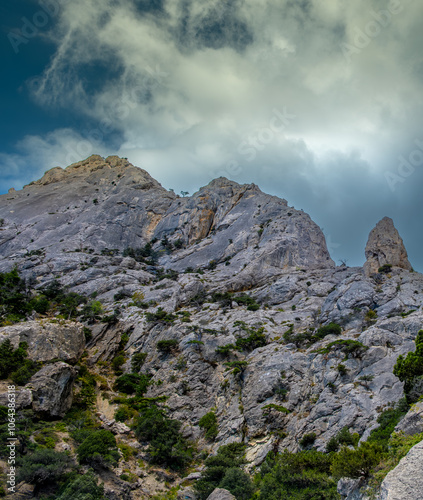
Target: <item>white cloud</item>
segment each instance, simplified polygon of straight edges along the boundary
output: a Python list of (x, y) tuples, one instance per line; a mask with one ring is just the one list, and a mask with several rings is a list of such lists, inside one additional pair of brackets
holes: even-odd
[[(93, 152), (103, 154), (118, 153), (147, 170), (167, 187), (192, 190), (221, 174), (241, 182), (254, 182), (264, 189), (308, 205), (313, 217), (328, 217), (335, 208), (350, 222), (354, 216), (353, 207), (358, 197), (362, 210), (393, 206), (401, 193), (391, 193), (383, 175), (386, 170), (397, 168), (399, 154), (409, 151), (415, 138), (422, 137), (421, 123), (422, 105), (421, 18), (423, 4), (409, 0), (358, 0), (350, 3), (337, 0), (248, 0), (231, 2), (231, 12), (218, 0), (165, 2), (166, 12), (138, 12), (131, 0), (74, 0), (63, 5), (58, 23), (51, 35), (58, 48), (49, 65), (36, 81), (34, 96), (42, 106), (69, 107), (94, 123), (88, 134), (69, 130), (58, 130), (45, 137), (27, 137), (18, 145), (23, 156), (1, 156), (0, 161), (11, 173), (10, 178), (19, 179), (31, 165), (34, 179), (43, 170), (57, 164), (64, 166)], [(259, 142), (253, 158), (241, 146), (268, 128), (275, 109), (296, 115), (282, 132)], [(114, 76), (90, 89), (85, 73), (98, 65), (115, 71)], [(121, 145), (114, 148), (107, 143), (105, 131), (111, 124), (122, 136)], [(330, 232), (335, 241), (342, 225), (335, 223)], [(347, 58), (343, 52), (343, 42), (355, 49)], [(387, 8), (396, 13), (383, 17)]]

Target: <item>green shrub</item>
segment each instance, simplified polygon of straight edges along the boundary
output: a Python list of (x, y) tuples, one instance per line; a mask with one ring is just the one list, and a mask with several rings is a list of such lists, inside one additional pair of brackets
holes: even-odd
[(217, 347), (215, 350), (216, 353), (224, 356), (228, 356), (235, 348), (235, 345), (231, 344), (225, 344), (227, 345)]
[(351, 356), (352, 357), (360, 357), (369, 347), (364, 345), (360, 342), (355, 340), (347, 339), (342, 340), (337, 340), (328, 344), (326, 347), (319, 349), (315, 352), (322, 354), (326, 354), (333, 350), (339, 350), (345, 355), (345, 359), (347, 359)]
[(15, 371), (10, 374), (10, 378), (16, 385), (23, 386), (28, 383), (32, 376), (41, 368), (41, 364), (30, 360), (26, 359), (20, 367)]
[(201, 478), (193, 485), (198, 495), (200, 500), (206, 500), (207, 498), (214, 489), (219, 487), (224, 478), (227, 471), (234, 468), (238, 468), (242, 465), (246, 463), (243, 457), (245, 450), (245, 445), (241, 443), (230, 443), (232, 444), (221, 446), (218, 450), (217, 454), (206, 459), (205, 462), (206, 468), (203, 472)]
[(224, 364), (227, 368), (226, 367), (226, 371), (232, 369), (232, 374), (236, 375), (242, 373), (247, 365), (248, 365), (248, 361), (233, 361), (231, 362), (225, 362)]
[(348, 428), (349, 427), (345, 427), (338, 432), (336, 436), (332, 437), (329, 441), (326, 447), (326, 452), (335, 452), (339, 450), (340, 446), (344, 445), (345, 446), (352, 446), (356, 447), (359, 441), (360, 437), (358, 433), (351, 434)]
[(262, 409), (265, 415), (266, 414), (270, 413), (270, 410), (274, 409), (275, 410), (282, 413), (289, 414), (290, 412), (288, 409), (281, 405), (277, 405), (272, 403), (271, 404), (265, 405)]
[(300, 440), (299, 443), (302, 448), (307, 448), (312, 447), (316, 439), (316, 435), (313, 431), (313, 433), (308, 433), (303, 436)]
[(122, 367), (125, 362), (125, 358), (124, 354), (120, 353), (119, 353), (113, 358), (112, 363), (112, 367), (117, 376), (122, 374)]
[(67, 484), (64, 490), (57, 500), (105, 500), (104, 491), (104, 485), (97, 485), (97, 477), (90, 471), (83, 475), (79, 475), (67, 483)]
[(368, 439), (369, 443), (373, 442), (379, 444), (386, 452), (388, 449), (388, 444), (391, 436), (396, 426), (403, 416), (407, 413), (409, 406), (405, 400), (400, 400), (394, 408), (387, 409), (380, 414), (377, 419), (379, 426), (372, 431)]
[(378, 271), (379, 273), (383, 273), (387, 274), (391, 272), (392, 268), (392, 265), (390, 264), (384, 264), (383, 266), (379, 267)]
[(155, 313), (146, 312), (145, 315), (147, 322), (162, 323), (173, 323), (173, 322), (177, 317), (174, 315), (163, 310), (163, 308), (159, 307)]
[(92, 466), (103, 467), (107, 468), (107, 467), (116, 465), (119, 459), (119, 455), (116, 444), (115, 438), (111, 432), (103, 429), (91, 432), (81, 444), (77, 447), (77, 455), (80, 464), (88, 464)]
[(34, 453), (26, 455), (24, 458), (20, 459), (19, 464), (17, 482), (23, 481), (40, 486), (42, 485), (55, 483), (64, 477), (65, 473), (73, 466), (73, 462), (69, 454), (57, 452), (52, 449), (46, 448), (39, 448)]
[(336, 478), (346, 477), (353, 478), (368, 477), (373, 468), (379, 463), (383, 455), (383, 449), (378, 443), (364, 442), (356, 449), (352, 450), (344, 446), (334, 457), (331, 469), (332, 474)]
[(137, 373), (138, 373), (144, 364), (147, 357), (147, 353), (139, 352), (141, 353), (136, 353), (132, 355), (131, 362), (131, 366), (132, 372)]
[(239, 351), (246, 350), (253, 350), (259, 347), (265, 346), (267, 342), (264, 333), (264, 327), (257, 329), (251, 328), (244, 328), (250, 335), (246, 338), (238, 338), (236, 341), (235, 346)]
[(212, 411), (204, 415), (199, 421), (199, 427), (206, 431), (205, 438), (210, 440), (214, 440), (218, 433), (218, 427), (216, 414)]
[(126, 405), (121, 405), (116, 411), (114, 415), (115, 420), (119, 422), (125, 422), (134, 416), (136, 412), (133, 409)]
[(343, 376), (347, 374), (348, 372), (347, 368), (342, 364), (341, 363), (337, 365), (337, 369), (341, 376)]
[(25, 342), (21, 342), (16, 350), (14, 348), (10, 340), (7, 339), (0, 344), (0, 379), (5, 379), (12, 371), (16, 370), (27, 356), (27, 352), (28, 344)]
[(168, 340), (164, 340), (157, 342), (156, 346), (158, 350), (162, 353), (166, 354), (173, 353), (178, 350), (178, 346), (179, 344), (178, 340), (174, 339), (170, 339)]
[(338, 498), (336, 481), (331, 477), (330, 468), (333, 456), (313, 450), (309, 450), (296, 453), (290, 453), (286, 451), (277, 455), (270, 452), (262, 466), (260, 473), (255, 479), (259, 490), (258, 499), (263, 500), (280, 500), (284, 499), (307, 500), (334, 500)]
[(413, 403), (418, 399), (420, 391), (414, 391), (412, 398), (410, 394), (413, 388), (419, 381), (419, 377), (423, 375), (423, 330), (420, 330), (417, 335), (415, 342), (416, 347), (414, 352), (409, 352), (405, 358), (400, 354), (394, 367), (393, 373), (404, 383), (404, 390), (409, 403)]
[(341, 326), (335, 323), (331, 323), (327, 325), (320, 327), (317, 331), (315, 335), (316, 338), (321, 339), (329, 335), (337, 335), (341, 334), (342, 330)]
[(165, 411), (154, 404), (148, 404), (140, 408), (140, 414), (136, 422), (135, 431), (137, 437), (140, 441), (149, 443), (148, 450), (150, 457), (150, 461), (163, 466), (167, 466), (174, 470), (180, 471), (185, 469), (188, 464), (192, 461), (192, 448), (180, 432), (181, 423), (166, 416)]
[(234, 467), (227, 469), (223, 478), (219, 485), (219, 488), (223, 488), (227, 490), (234, 495), (237, 500), (246, 500), (250, 499), (254, 491), (254, 489), (250, 477), (244, 472), (238, 468)]
[(144, 374), (139, 375), (132, 373), (123, 375), (116, 379), (114, 387), (116, 391), (122, 392), (126, 394), (134, 394), (136, 391), (138, 395), (144, 395), (147, 389), (151, 382), (151, 376)]
[(31, 308), (29, 303), (30, 297), (29, 291), (24, 280), (20, 278), (16, 266), (13, 270), (7, 273), (0, 273), (0, 325), (15, 322), (25, 318), (31, 312)]
[(82, 319), (90, 324), (96, 322), (94, 321), (100, 320), (103, 313), (103, 307), (100, 301), (93, 301), (84, 306), (81, 315)]

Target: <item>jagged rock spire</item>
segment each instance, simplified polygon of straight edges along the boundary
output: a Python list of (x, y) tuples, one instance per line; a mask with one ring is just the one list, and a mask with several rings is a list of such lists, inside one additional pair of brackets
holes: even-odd
[(366, 262), (364, 265), (365, 274), (369, 276), (378, 272), (380, 267), (386, 264), (412, 271), (412, 266), (408, 260), (408, 256), (403, 241), (394, 225), (393, 220), (385, 216), (372, 230), (369, 235), (368, 241), (365, 250)]

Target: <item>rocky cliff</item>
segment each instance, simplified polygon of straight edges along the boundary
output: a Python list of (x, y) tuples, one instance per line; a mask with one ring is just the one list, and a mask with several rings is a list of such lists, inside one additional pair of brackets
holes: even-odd
[[(336, 267), (327, 250), (323, 233), (307, 214), (288, 206), (286, 201), (263, 193), (254, 185), (241, 185), (220, 177), (190, 197), (180, 197), (162, 187), (148, 173), (119, 158), (93, 156), (65, 169), (53, 168), (38, 181), (0, 197), (0, 271), (9, 272), (14, 266), (40, 292), (58, 281), (66, 290), (100, 301), (106, 321), (93, 317), (85, 325), (91, 332), (85, 345), (82, 324), (33, 313), (30, 321), (0, 328), (0, 338), (9, 339), (16, 348), (21, 341), (28, 342), (30, 358), (47, 363), (20, 392), (20, 404), (48, 417), (62, 416), (72, 403), (71, 387), (76, 376), (74, 365), (85, 348), (84, 363), (104, 379), (102, 391), (116, 397), (110, 366), (117, 355), (123, 356), (123, 371), (129, 373), (138, 354), (144, 357), (138, 372), (152, 375), (146, 396), (153, 398), (165, 396), (170, 416), (183, 423), (182, 434), (213, 454), (220, 446), (238, 441), (246, 444), (247, 471), (262, 463), (269, 451), (299, 451), (303, 436), (314, 435), (313, 446), (320, 451), (345, 427), (365, 441), (378, 424), (379, 412), (396, 404), (403, 396), (403, 383), (392, 373), (397, 357), (414, 350), (414, 341), (423, 323), (423, 276), (412, 271), (403, 243), (389, 218), (381, 220), (368, 239), (365, 268)], [(118, 404), (99, 399), (96, 406), (100, 420), (123, 441), (136, 445), (127, 425), (114, 423), (113, 416)], [(209, 412), (216, 414), (218, 428), (213, 441), (206, 439), (198, 421)], [(127, 498), (143, 498), (152, 486), (151, 478), (138, 471), (138, 483)], [(171, 350), (157, 348), (170, 340)]]

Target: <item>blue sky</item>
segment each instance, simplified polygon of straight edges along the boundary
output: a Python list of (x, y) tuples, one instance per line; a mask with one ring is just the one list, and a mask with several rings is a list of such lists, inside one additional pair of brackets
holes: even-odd
[(404, 240), (413, 266), (423, 271), (421, 218), (423, 202), (420, 192), (423, 164), (423, 109), (422, 3), (411, 0), (359, 0), (347, 3), (342, 0), (235, 0), (229, 4), (221, 0), (17, 0), (1, 4), (1, 53), (5, 77), (1, 78), (0, 192), (21, 187), (56, 165), (64, 167), (95, 152), (104, 156), (117, 153), (150, 172), (164, 187), (193, 192), (221, 174), (240, 183), (256, 183), (266, 192), (286, 198), (291, 205), (305, 210), (324, 230), (332, 256), (336, 261), (347, 259), (349, 265), (361, 265), (364, 260), (364, 248), (370, 229), (385, 215), (392, 217)]

